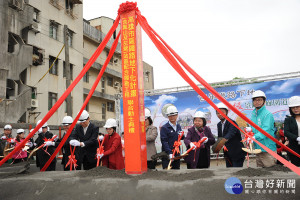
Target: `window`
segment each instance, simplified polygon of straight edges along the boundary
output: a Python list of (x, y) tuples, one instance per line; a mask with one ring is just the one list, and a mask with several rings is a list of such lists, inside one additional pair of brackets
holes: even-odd
[(145, 81), (148, 82), (150, 81), (150, 73), (151, 72), (147, 71), (145, 73)]
[(65, 0), (65, 6), (67, 15), (68, 14), (73, 15), (73, 9), (74, 5), (72, 1), (70, 0)]
[(89, 112), (89, 102), (88, 102), (85, 108), (86, 111)]
[[(70, 63), (70, 79), (73, 80), (73, 64)], [(65, 60), (63, 63), (63, 77), (66, 77), (66, 69)]]
[(113, 78), (111, 77), (107, 77), (107, 85), (112, 87), (113, 85)]
[(69, 29), (68, 30), (67, 34), (68, 38), (68, 46), (72, 47), (73, 43), (73, 36), (74, 32)]
[(38, 9), (34, 8), (33, 15), (33, 21), (37, 22), (38, 24), (39, 20), (39, 15), (40, 11)]
[(114, 112), (114, 102), (107, 102), (107, 111), (112, 112)]
[[(58, 59), (55, 60), (55, 57), (51, 56), (49, 56), (49, 69), (50, 69), (49, 73), (54, 75), (58, 75)], [(52, 65), (53, 63), (53, 67)]]
[[(115, 56), (112, 56), (109, 62), (110, 63), (112, 64), (113, 62), (113, 57)], [(108, 58), (109, 52), (109, 51), (106, 51), (107, 56)]]
[(106, 78), (102, 77), (101, 82), (101, 92), (104, 93), (105, 93), (105, 79)]
[(59, 24), (53, 20), (50, 20), (50, 31), (49, 36), (52, 38), (57, 40), (58, 38), (58, 26)]
[(102, 120), (105, 120), (106, 118), (106, 105), (104, 102), (102, 105)]
[(9, 32), (8, 35), (8, 52), (10, 53), (14, 53), (16, 49), (16, 47), (18, 44), (18, 42), (15, 35), (14, 34)]
[(53, 107), (57, 100), (57, 93), (55, 93), (49, 92), (48, 95), (48, 110), (49, 110)]
[(89, 83), (89, 72), (85, 72), (87, 73), (83, 76), (83, 82)]
[(35, 66), (42, 65), (44, 62), (44, 50), (41, 49), (35, 46), (33, 46), (32, 64)]

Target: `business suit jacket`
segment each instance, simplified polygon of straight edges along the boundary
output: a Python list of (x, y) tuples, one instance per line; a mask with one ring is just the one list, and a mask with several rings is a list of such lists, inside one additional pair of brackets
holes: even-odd
[(75, 129), (75, 130), (70, 137), (70, 140), (75, 139), (79, 141), (84, 143), (85, 146), (83, 147), (77, 147), (80, 148), (79, 157), (80, 164), (82, 162), (84, 157), (86, 157), (89, 163), (96, 163), (96, 158), (97, 144), (98, 144), (97, 140), (99, 129), (99, 127), (96, 127), (94, 124), (90, 123), (86, 132), (86, 134), (84, 134), (84, 131), (82, 126), (81, 125), (77, 125)]
[[(227, 157), (232, 160), (238, 160), (244, 158), (246, 154), (242, 149), (244, 146), (242, 142), (240, 141), (242, 140), (240, 131), (233, 125), (228, 121), (226, 120), (224, 127), (224, 129), (222, 132), (222, 124), (220, 121), (217, 125), (218, 129), (218, 137), (223, 137), (228, 140), (225, 144), (225, 145), (228, 150), (229, 151), (224, 152), (224, 156)], [(236, 122), (232, 120), (235, 124), (236, 124)]]

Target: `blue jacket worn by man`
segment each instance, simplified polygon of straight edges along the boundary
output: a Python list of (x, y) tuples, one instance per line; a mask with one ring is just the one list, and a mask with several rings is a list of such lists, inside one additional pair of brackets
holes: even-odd
[[(176, 132), (174, 129), (170, 124), (169, 120), (165, 125), (162, 126), (160, 131), (160, 135), (162, 146), (162, 151), (164, 151), (168, 154), (172, 154), (172, 150), (173, 148), (174, 142), (178, 140), (179, 132), (182, 130), (180, 125), (177, 122), (176, 127)], [(163, 168), (167, 168), (169, 161), (169, 160), (162, 160)], [(178, 167), (180, 167), (180, 160), (177, 160), (173, 162), (172, 166), (174, 166), (178, 164)], [(184, 139), (184, 135), (183, 137), (180, 139)], [(174, 155), (177, 156), (177, 154)]]
[[(267, 110), (265, 105), (258, 110), (254, 109), (252, 112), (251, 120), (257, 125), (273, 137), (275, 137), (274, 134), (274, 118), (271, 112)], [(257, 140), (264, 145), (273, 151), (276, 151), (276, 143), (274, 142), (263, 134), (261, 133), (253, 127), (252, 128), (253, 132), (256, 140)], [(266, 152), (264, 149), (254, 142), (254, 145), (256, 149), (260, 149), (263, 151), (261, 152)]]

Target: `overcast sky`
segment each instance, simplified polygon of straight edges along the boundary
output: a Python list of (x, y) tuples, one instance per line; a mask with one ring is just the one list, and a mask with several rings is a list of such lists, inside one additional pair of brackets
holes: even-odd
[[(300, 71), (300, 0), (295, 0), (136, 0), (139, 9), (150, 25), (198, 74), (208, 82), (214, 82), (230, 80), (236, 77), (245, 77), (243, 78)], [(167, 62), (152, 43), (144, 31), (143, 33), (143, 60), (153, 66), (154, 72), (155, 89), (175, 87), (188, 85)], [(115, 0), (84, 0), (83, 9), (83, 18), (88, 19), (105, 16), (115, 19), (120, 4), (127, 1)]]

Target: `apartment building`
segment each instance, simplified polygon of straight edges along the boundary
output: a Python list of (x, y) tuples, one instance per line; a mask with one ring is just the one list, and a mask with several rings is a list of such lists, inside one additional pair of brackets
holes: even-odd
[[(67, 25), (67, 41), (69, 48), (69, 54), (71, 78), (76, 77), (82, 69), (83, 58), (82, 55), (83, 33), (82, 17), (82, 1), (78, 0), (1, 0), (0, 12), (1, 16), (0, 24), (1, 48), (0, 58), (1, 62), (0, 66), (1, 74), (0, 80), (1, 84), (0, 95), (1, 101), (0, 108), (5, 111), (0, 113), (0, 121), (5, 122), (11, 122), (34, 123), (46, 115), (60, 96), (62, 95), (66, 88), (66, 83), (65, 48), (58, 57), (58, 55), (64, 45), (64, 26)], [(82, 94), (83, 88), (82, 80), (72, 92), (72, 113), (78, 112), (78, 111), (83, 102)], [(54, 114), (47, 123), (52, 124), (60, 124), (62, 119), (66, 114), (66, 104), (63, 104)]]

